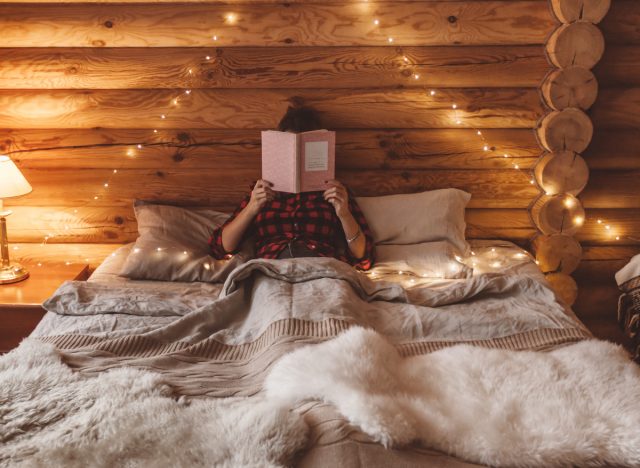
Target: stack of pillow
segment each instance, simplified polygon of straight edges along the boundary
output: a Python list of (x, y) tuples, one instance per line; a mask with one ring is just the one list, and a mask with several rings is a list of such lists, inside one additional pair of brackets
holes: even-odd
[[(376, 246), (376, 259), (375, 270), (381, 273), (400, 271), (422, 277), (455, 278), (465, 278), (471, 275), (471, 269), (455, 259), (467, 255), (469, 247), (465, 239), (464, 211), (471, 195), (458, 189), (443, 189), (427, 192), (376, 197), (361, 197), (357, 200), (371, 228)], [(251, 248), (246, 244), (237, 255), (225, 260), (215, 260), (208, 253), (208, 241), (212, 231), (223, 223), (230, 215), (206, 208), (189, 208), (140, 202), (135, 202), (134, 209), (139, 231), (139, 236), (124, 264), (119, 275), (138, 280), (191, 281), (214, 282), (223, 281), (232, 270), (252, 256)]]

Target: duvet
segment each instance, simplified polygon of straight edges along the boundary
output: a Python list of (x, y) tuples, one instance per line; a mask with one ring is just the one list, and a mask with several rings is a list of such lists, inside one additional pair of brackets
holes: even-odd
[[(66, 282), (44, 306), (59, 316), (121, 315), (171, 318), (145, 333), (68, 333), (33, 337), (3, 359), (5, 373), (24, 362), (37, 367), (38, 358), (52, 369), (59, 365), (72, 386), (103, 379), (106, 387), (118, 388), (132, 379), (148, 382), (153, 398), (166, 398), (192, 412), (190, 425), (206, 414), (205, 428), (234, 414), (232, 423), (209, 430), (218, 437), (226, 430), (227, 438), (215, 450), (193, 435), (194, 441), (176, 440), (174, 451), (167, 455), (160, 449), (143, 454), (139, 466), (154, 462), (160, 465), (182, 465), (185, 449), (192, 457), (182, 466), (258, 466), (296, 464), (303, 466), (476, 466), (473, 462), (523, 466), (564, 465), (578, 461), (599, 466), (608, 461), (624, 463), (638, 454), (595, 453), (589, 445), (581, 453), (539, 459), (536, 451), (523, 457), (495, 458), (479, 449), (457, 449), (455, 432), (445, 432), (436, 440), (425, 436), (425, 418), (411, 422), (409, 414), (398, 411), (403, 427), (423, 429), (394, 434), (398, 424), (350, 413), (348, 408), (363, 404), (385, 394), (385, 405), (422, 398), (413, 370), (431, 368), (440, 381), (453, 374), (470, 397), (474, 396), (472, 373), (482, 373), (482, 366), (517, 358), (512, 369), (528, 365), (571, 367), (577, 353), (563, 351), (592, 340), (588, 330), (557, 300), (549, 287), (540, 277), (518, 268), (456, 280), (417, 279), (404, 287), (396, 282), (375, 281), (332, 258), (284, 260), (252, 260), (232, 271), (218, 295), (184, 286), (188, 294), (163, 293), (161, 287), (153, 291), (88, 282)], [(0, 460), (26, 463), (43, 458), (37, 438), (65, 420), (64, 414), (52, 419), (27, 421), (3, 441), (14, 448), (0, 453)], [(55, 379), (33, 378), (23, 385), (15, 375), (16, 383), (0, 388), (5, 410), (0, 414), (3, 424), (14, 425), (27, 384), (31, 392), (51, 393)], [(91, 451), (93, 464), (125, 463), (124, 453), (128, 464), (136, 464), (132, 446), (105, 443), (99, 458)], [(609, 359), (632, 380), (638, 377), (621, 351), (607, 348), (590, 354), (593, 360)], [(55, 456), (69, 465), (70, 460), (87, 460), (68, 438), (56, 448)], [(159, 443), (144, 413), (137, 426), (146, 428), (146, 446)], [(504, 373), (476, 381), (495, 386), (510, 376)], [(456, 374), (456, 362), (465, 363), (476, 356), (478, 365)], [(178, 427), (184, 414), (174, 408), (175, 418), (169, 424)], [(445, 356), (446, 365), (436, 366), (429, 356)], [(442, 410), (437, 420), (446, 425), (448, 411)], [(379, 388), (373, 383), (386, 379), (395, 383)], [(110, 436), (93, 428), (92, 439)], [(317, 382), (293, 392), (299, 382)], [(118, 396), (128, 400), (126, 383)], [(115, 419), (113, 412), (93, 418)], [(345, 392), (331, 392), (339, 382)], [(132, 400), (148, 394), (138, 389)], [(554, 363), (536, 358), (553, 355)], [(86, 403), (94, 409), (96, 395)], [(356, 400), (343, 399), (343, 395), (357, 395)], [(253, 428), (256, 434), (241, 444)], [(452, 451), (467, 461), (443, 453)], [(255, 414), (255, 420), (246, 420), (246, 414)], [(341, 360), (352, 364), (340, 367)]]

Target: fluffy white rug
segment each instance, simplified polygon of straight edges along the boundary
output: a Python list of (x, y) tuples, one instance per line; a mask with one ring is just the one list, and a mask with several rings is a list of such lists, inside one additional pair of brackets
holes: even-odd
[(640, 467), (640, 370), (618, 346), (594, 340), (581, 342), (549, 352), (511, 352), (460, 345), (423, 356), (402, 358), (393, 347), (377, 333), (359, 328), (352, 328), (334, 340), (298, 350), (279, 360), (265, 383), (268, 396), (290, 405), (304, 399), (318, 399), (334, 404), (342, 414), (374, 439), (387, 446), (398, 446), (417, 441), (475, 462), (498, 466), (598, 466), (606, 463)]
[(53, 347), (33, 340), (25, 340), (19, 348), (0, 358), (0, 466), (129, 467), (199, 467), (280, 466), (288, 463), (294, 453), (306, 444), (307, 428), (298, 415), (265, 402), (263, 398), (188, 401), (174, 398), (159, 374), (124, 368), (89, 377), (73, 372), (63, 364)]

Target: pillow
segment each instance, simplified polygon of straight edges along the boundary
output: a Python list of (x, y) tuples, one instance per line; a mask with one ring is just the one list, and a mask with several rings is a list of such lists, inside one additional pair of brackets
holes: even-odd
[(152, 204), (136, 201), (133, 206), (138, 225), (139, 235), (119, 274), (132, 279), (193, 282), (194, 281), (210, 282), (223, 281), (232, 270), (250, 257), (250, 253), (245, 250), (227, 260), (216, 260), (209, 255), (208, 241), (213, 230), (223, 224), (230, 215), (206, 208), (189, 208), (166, 205)]
[(460, 258), (456, 253), (455, 247), (447, 241), (437, 241), (417, 244), (401, 245), (376, 245), (376, 262), (373, 271), (378, 274), (393, 273), (411, 274), (419, 277), (440, 278), (468, 278), (472, 276), (473, 269), (462, 263)]
[(425, 242), (447, 240), (457, 249), (460, 254), (465, 254), (470, 250), (465, 238), (465, 227), (464, 212), (471, 195), (459, 189), (450, 188), (411, 194), (404, 194), (376, 197), (357, 197), (356, 201), (362, 210), (371, 230), (376, 244), (416, 244)]

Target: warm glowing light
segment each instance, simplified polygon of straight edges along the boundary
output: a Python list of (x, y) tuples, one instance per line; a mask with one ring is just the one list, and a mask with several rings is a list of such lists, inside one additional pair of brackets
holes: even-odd
[(206, 60), (210, 60), (211, 58), (208, 54), (205, 58)]
[(457, 124), (459, 125), (463, 123), (459, 120), (457, 120), (456, 123)]
[(404, 55), (403, 59), (407, 64), (409, 61), (409, 59), (405, 56)]
[(187, 251), (183, 251), (183, 255), (188, 255), (188, 252)]
[(137, 147), (138, 149), (142, 149), (143, 145), (142, 147), (142, 144), (138, 144)]
[(379, 21), (378, 19), (374, 19), (373, 22), (375, 25), (379, 25)]
[(161, 119), (166, 119), (166, 115), (165, 114), (161, 114)]
[(389, 37), (388, 40), (389, 43), (393, 43), (394, 40), (393, 37)]
[(189, 89), (185, 91), (185, 94), (189, 95), (189, 93), (190, 95), (192, 91)]
[(213, 41), (217, 41), (218, 40), (218, 36), (216, 35), (215, 35), (212, 37)]
[(178, 100), (179, 99), (175, 98), (172, 100), (172, 104), (174, 105), (178, 105)]
[(114, 168), (113, 173), (117, 173), (118, 171), (119, 170), (115, 169)]
[(530, 182), (530, 184), (533, 184), (531, 185), (535, 184), (535, 183), (534, 179), (531, 179)]
[(133, 149), (128, 149), (126, 153), (128, 157), (129, 155), (130, 157), (135, 155), (135, 153)]
[(616, 236), (615, 239), (616, 240), (620, 240), (620, 236)]
[(110, 184), (106, 183), (105, 182), (104, 187), (109, 187), (109, 185)]
[(232, 23), (233, 23), (236, 21), (237, 17), (234, 13), (230, 13), (226, 15), (226, 18), (227, 22)]
[(162, 249), (161, 247), (157, 247), (156, 249), (159, 253), (160, 251), (161, 253)]
[(504, 154), (503, 156), (504, 158), (508, 158), (509, 157), (508, 154)]
[(598, 224), (602, 224), (603, 221), (600, 219), (598, 219), (597, 222)]
[(605, 229), (610, 230), (611, 228), (611, 226), (610, 225), (606, 225), (605, 228)]
[(573, 219), (573, 223), (576, 225), (582, 225), (584, 222), (584, 217), (582, 216), (575, 216)]
[(98, 196), (94, 196), (94, 200), (97, 200), (98, 198)]
[(502, 265), (501, 262), (497, 261), (491, 263), (491, 267), (496, 268), (500, 267)]
[(573, 198), (567, 197), (566, 199), (565, 197), (564, 203), (565, 207), (571, 209), (569, 208), (573, 208), (575, 205), (575, 201)]
[(483, 148), (484, 151), (489, 151), (489, 149), (488, 145), (484, 145)]
[(210, 264), (208, 263), (204, 263), (204, 267), (206, 270), (210, 270)]
[(517, 170), (519, 170), (519, 165), (518, 164), (514, 164), (514, 168)]
[(140, 248), (134, 248), (134, 253), (138, 253), (140, 252)]
[(457, 104), (453, 103), (455, 104), (452, 104), (452, 107), (454, 110), (457, 109)]
[(418, 74), (414, 74), (413, 77), (414, 75), (414, 79), (417, 79), (415, 80), (419, 79), (420, 75)]
[(402, 270), (397, 272), (399, 273), (397, 274), (402, 275), (404, 272)]
[(435, 90), (431, 90), (430, 93), (431, 96), (435, 96), (436, 95), (436, 91)]
[(481, 136), (482, 134), (482, 132), (478, 130), (477, 133), (478, 136)]

